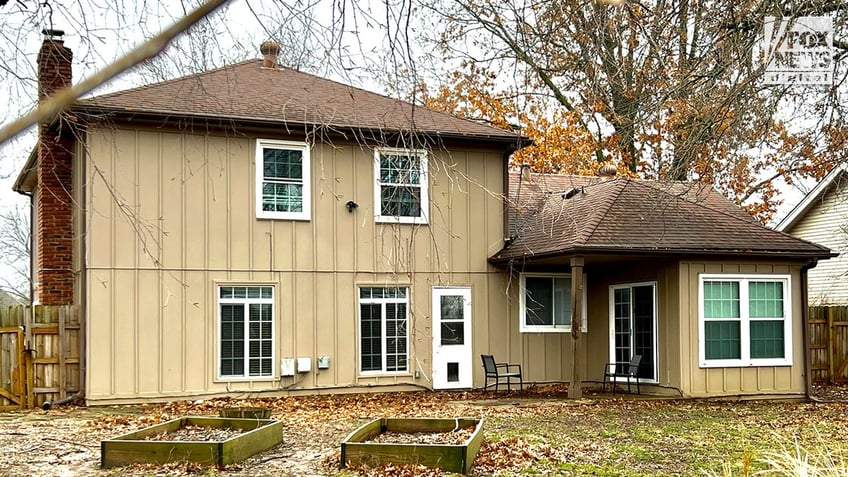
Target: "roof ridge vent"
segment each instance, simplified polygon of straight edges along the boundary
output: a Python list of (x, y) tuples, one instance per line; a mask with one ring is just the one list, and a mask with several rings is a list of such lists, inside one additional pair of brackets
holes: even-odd
[(278, 58), (280, 50), (280, 46), (279, 43), (273, 40), (267, 40), (260, 45), (260, 52), (263, 56), (263, 63), (262, 67), (276, 69), (278, 66)]

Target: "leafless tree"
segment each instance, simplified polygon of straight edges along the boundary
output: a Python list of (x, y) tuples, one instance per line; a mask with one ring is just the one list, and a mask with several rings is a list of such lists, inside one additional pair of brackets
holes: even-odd
[[(629, 171), (650, 177), (703, 180), (712, 183), (740, 204), (751, 204), (751, 212), (767, 220), (777, 199), (773, 183), (778, 179), (821, 178), (835, 160), (848, 160), (845, 153), (848, 134), (845, 81), (848, 76), (845, 35), (848, 30), (848, 11), (844, 2), (813, 0), (796, 2), (711, 0), (707, 1), (620, 1), (582, 0), (530, 2), (521, 0), (422, 0), (437, 27), (429, 36), (446, 62), (473, 64), (476, 71), (496, 72), (498, 82), (518, 97), (544, 97), (552, 112), (572, 112), (592, 139), (597, 161), (612, 160), (627, 165)], [(789, 18), (826, 14), (834, 19), (834, 84), (830, 86), (775, 86), (762, 83), (763, 65), (757, 56), (766, 16)]]
[(28, 303), (30, 299), (31, 282), (30, 275), (30, 215), (27, 206), (7, 206), (0, 209), (0, 290), (14, 301), (20, 303)]

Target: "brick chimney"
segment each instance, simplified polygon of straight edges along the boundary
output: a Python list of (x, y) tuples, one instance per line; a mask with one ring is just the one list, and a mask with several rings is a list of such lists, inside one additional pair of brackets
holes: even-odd
[[(34, 193), (37, 206), (37, 262), (36, 279), (38, 284), (37, 299), (42, 304), (51, 305), (70, 304), (74, 303), (73, 230), (72, 166), (74, 139), (69, 123), (61, 118), (39, 124), (37, 155), (37, 185)], [(72, 74), (71, 69), (72, 51), (64, 46), (62, 39), (63, 31), (45, 29), (43, 43), (38, 55), (38, 90), (40, 102), (60, 89), (71, 85)]]

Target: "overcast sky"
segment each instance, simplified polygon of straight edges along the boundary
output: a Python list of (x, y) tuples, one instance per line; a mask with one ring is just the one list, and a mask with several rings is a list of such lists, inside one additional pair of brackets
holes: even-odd
[[(381, 56), (385, 36), (379, 22), (386, 19), (378, 1), (373, 8), (369, 2), (357, 1), (355, 11), (349, 7), (342, 36), (338, 10), (333, 10), (334, 1), (232, 0), (209, 18), (206, 35), (215, 37), (220, 44), (208, 55), (215, 66), (248, 58), (259, 58), (258, 44), (272, 36), (292, 43), (286, 51), (288, 65), (293, 63), (305, 70), (375, 90), (377, 85), (367, 83), (368, 71)], [(35, 67), (37, 52), (43, 40), (42, 28), (65, 30), (64, 42), (74, 53), (73, 72), (75, 84), (172, 23), (184, 11), (181, 4), (198, 2), (121, 0), (106, 3), (89, 0), (57, 3), (52, 13), (40, 5), (37, 11), (33, 0), (16, 5), (14, 1), (0, 8), (0, 55), (14, 59), (0, 89), (0, 121), (5, 124), (34, 108), (36, 92)], [(0, 207), (12, 207), (27, 203), (29, 199), (10, 190), (35, 143), (34, 128), (0, 146)], [(146, 77), (136, 74), (124, 75), (98, 90), (94, 94), (124, 89), (152, 81), (149, 71)], [(193, 46), (182, 40), (180, 49), (172, 52), (173, 62), (189, 64), (195, 60), (184, 58)]]
[[(377, 63), (392, 61), (385, 30), (386, 24), (393, 22), (380, 8), (381, 2), (357, 1), (357, 12), (348, 12), (341, 41), (332, 41), (341, 32), (338, 14), (333, 5), (355, 3), (324, 0), (307, 3), (297, 0), (231, 0), (225, 9), (215, 13), (207, 27), (220, 41), (218, 53), (211, 59), (236, 61), (248, 57), (259, 57), (258, 43), (272, 36), (288, 35), (292, 43), (302, 36), (303, 42), (290, 48), (293, 61), (302, 61), (303, 69), (380, 92), (378, 85), (368, 82), (369, 73)], [(158, 32), (183, 12), (180, 1), (118, 0), (104, 3), (93, 0), (79, 0), (75, 2), (51, 2), (58, 6), (51, 14), (48, 10), (35, 11), (31, 0), (23, 2), (31, 7), (26, 12), (13, 2), (0, 8), (1, 33), (0, 54), (17, 58), (14, 75), (23, 81), (5, 81), (0, 90), (0, 103), (9, 105), (0, 109), (0, 123), (11, 121), (34, 106), (35, 94), (35, 57), (42, 41), (41, 29), (49, 26), (66, 31), (65, 44), (74, 51), (74, 79), (75, 83), (139, 44), (144, 39)], [(9, 207), (27, 203), (29, 199), (11, 191), (12, 184), (35, 143), (35, 134), (31, 131), (0, 147), (0, 207)], [(145, 78), (131, 74), (114, 81), (97, 93), (124, 89), (142, 84)], [(787, 189), (778, 219), (800, 200), (801, 193)], [(189, 52), (181, 50), (174, 52), (178, 61)], [(69, 3), (68, 7), (58, 8), (60, 3)], [(308, 9), (308, 15), (297, 14)], [(223, 58), (232, 53), (233, 59)]]

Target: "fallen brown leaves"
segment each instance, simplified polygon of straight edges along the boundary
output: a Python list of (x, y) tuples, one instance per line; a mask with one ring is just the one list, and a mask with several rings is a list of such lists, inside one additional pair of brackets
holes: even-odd
[(451, 445), (458, 445), (464, 443), (470, 439), (476, 427), (471, 425), (470, 427), (455, 430), (448, 432), (416, 432), (412, 433), (390, 432), (383, 432), (373, 438), (368, 442), (381, 443), (404, 444), (428, 444)]
[(198, 442), (203, 441), (225, 441), (243, 433), (242, 429), (232, 428), (221, 428), (205, 426), (199, 426), (189, 425), (172, 432), (163, 432), (145, 437), (145, 440), (156, 441), (194, 441)]
[(505, 440), (493, 442), (487, 442), (482, 446), (475, 462), (475, 469), (485, 473), (506, 472), (504, 471), (517, 472), (530, 468), (536, 463), (543, 460), (553, 463), (565, 462), (566, 456), (562, 451), (545, 444), (534, 444), (525, 439), (517, 438), (511, 438)]
[[(48, 412), (0, 413), (0, 476), (36, 475), (123, 476), (190, 476), (199, 474), (232, 477), (263, 475), (339, 475), (339, 444), (349, 433), (368, 420), (379, 417), (483, 417), (485, 442), (480, 450), (471, 473), (474, 477), (531, 473), (555, 473), (564, 468), (576, 475), (626, 471), (636, 475), (693, 475), (724, 461), (739, 462), (773, 448), (779, 440), (797, 438), (804, 444), (820, 440), (843, 443), (848, 437), (848, 405), (787, 402), (654, 401), (598, 398), (576, 401), (565, 399), (565, 387), (553, 385), (528, 388), (523, 393), (441, 392), (323, 395), (253, 399), (207, 399), (137, 407), (54, 408)], [(284, 422), (283, 444), (243, 462), (218, 469), (183, 463), (160, 465), (134, 465), (114, 471), (99, 470), (99, 441), (188, 415), (218, 415), (222, 409), (248, 406), (270, 409), (272, 419)], [(442, 476), (440, 471), (412, 466), (391, 465), (378, 468), (354, 468), (341, 475), (408, 476)], [(611, 466), (598, 470), (597, 465)]]
[(419, 465), (401, 465), (387, 464), (379, 467), (359, 466), (351, 466), (347, 469), (361, 476), (378, 477), (440, 477), (444, 475), (441, 471), (423, 466)]

